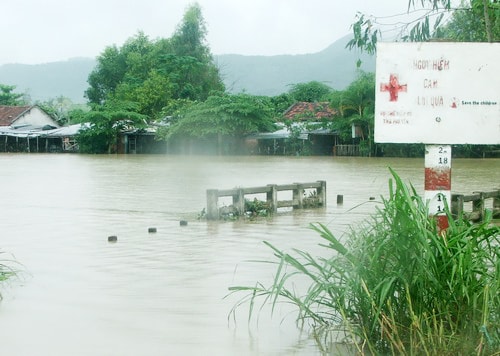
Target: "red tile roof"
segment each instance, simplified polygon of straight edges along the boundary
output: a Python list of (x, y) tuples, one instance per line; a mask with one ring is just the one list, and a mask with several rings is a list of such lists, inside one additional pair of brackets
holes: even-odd
[(293, 120), (309, 120), (314, 119), (314, 120), (326, 118), (332, 118), (336, 113), (335, 109), (330, 108), (328, 102), (297, 102), (285, 111), (284, 116), (286, 119)]
[(0, 104), (0, 126), (9, 126), (23, 114), (27, 111), (33, 107), (31, 106), (1, 106)]

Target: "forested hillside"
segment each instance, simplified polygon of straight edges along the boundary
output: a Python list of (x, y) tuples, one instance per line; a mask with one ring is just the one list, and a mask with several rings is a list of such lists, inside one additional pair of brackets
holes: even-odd
[(85, 102), (83, 95), (85, 89), (88, 87), (87, 80), (89, 74), (97, 62), (93, 59), (87, 58), (77, 58), (64, 61), (34, 65), (18, 64), (7, 64), (0, 66), (0, 84), (16, 85), (16, 92), (28, 94), (32, 101), (44, 101), (61, 96), (67, 97), (76, 103), (81, 103)]
[[(221, 71), (222, 78), (228, 90), (233, 93), (245, 92), (249, 94), (274, 96), (288, 91), (292, 84), (314, 81), (322, 82), (336, 89), (343, 89), (354, 80), (356, 72), (356, 61), (360, 58), (358, 54), (345, 49), (348, 38), (344, 38), (335, 42), (323, 51), (313, 54), (269, 56), (214, 55), (215, 60)], [(87, 58), (77, 58), (64, 61), (34, 65), (16, 64), (7, 64), (0, 66), (0, 84), (16, 85), (16, 92), (27, 93), (33, 101), (43, 101), (61, 96), (69, 97), (74, 103), (82, 103), (86, 101), (83, 94), (88, 87), (88, 76), (96, 64), (95, 59)], [(374, 71), (375, 64), (374, 57), (362, 55), (362, 69), (366, 71)]]

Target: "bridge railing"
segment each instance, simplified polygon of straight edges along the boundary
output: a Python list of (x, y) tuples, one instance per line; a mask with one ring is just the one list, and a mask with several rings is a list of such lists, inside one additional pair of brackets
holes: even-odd
[[(220, 190), (214, 189), (210, 189), (206, 191), (207, 197), (206, 219), (211, 220), (215, 220), (220, 219), (219, 198), (224, 197), (232, 197), (232, 206), (238, 215), (243, 215), (245, 212), (245, 195), (266, 194), (266, 204), (270, 212), (276, 213), (278, 208), (289, 207), (296, 209), (300, 209), (310, 206), (307, 199), (313, 199), (304, 195), (307, 189), (312, 190), (312, 196), (315, 201), (315, 205), (320, 206), (326, 206), (326, 181), (318, 181), (314, 182), (285, 184), (283, 185), (269, 184), (265, 186), (227, 189)], [(278, 200), (278, 192), (283, 191), (292, 191), (292, 200)]]
[[(485, 209), (491, 208), (494, 217), (496, 218), (500, 217), (500, 190), (492, 190), (494, 191), (482, 192), (475, 192), (469, 195), (457, 194), (452, 194), (451, 208), (453, 216), (460, 216), (462, 214), (472, 221), (481, 221), (485, 215)], [(466, 208), (466, 203), (468, 203), (472, 202), (470, 210)]]

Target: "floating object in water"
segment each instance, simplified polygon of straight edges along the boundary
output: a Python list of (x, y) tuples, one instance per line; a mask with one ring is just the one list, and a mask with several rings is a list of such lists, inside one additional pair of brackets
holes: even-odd
[(180, 220), (180, 226), (187, 226), (188, 224), (189, 223), (185, 220)]
[(149, 233), (155, 233), (157, 232), (157, 228), (155, 227), (149, 227), (148, 230)]
[(112, 236), (108, 236), (108, 242), (115, 243), (113, 242), (117, 242), (117, 236), (115, 235), (110, 235)]

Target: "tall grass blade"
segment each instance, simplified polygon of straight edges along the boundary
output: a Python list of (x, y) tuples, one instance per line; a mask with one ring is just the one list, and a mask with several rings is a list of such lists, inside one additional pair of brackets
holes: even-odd
[[(362, 353), (367, 350), (373, 354), (436, 355), (495, 355), (500, 347), (500, 228), (491, 223), (491, 214), (487, 214), (484, 222), (474, 224), (461, 217), (453, 221), (449, 209), (444, 207), (451, 223), (445, 233), (438, 232), (435, 220), (429, 216), (428, 204), (418, 195), (414, 187), (406, 185), (394, 170), (390, 169), (389, 194), (364, 225), (353, 228), (343, 243), (324, 225), (320, 223), (309, 225), (321, 238), (320, 246), (326, 249), (322, 257), (315, 257), (305, 251), (295, 249), (287, 254), (265, 241), (277, 259), (277, 268), (272, 284), (266, 287), (259, 283), (252, 287), (231, 287), (230, 292), (251, 292), (232, 309), (250, 301), (250, 313), (255, 312), (254, 304), (259, 297), (264, 303), (271, 302), (273, 313), (278, 301), (283, 300), (298, 307), (297, 322), (308, 322), (316, 332), (334, 329), (342, 325), (347, 326)], [(303, 294), (294, 288), (294, 281), (299, 278), (303, 281), (305, 276), (311, 284)]]

